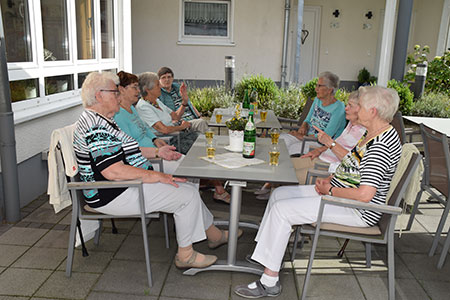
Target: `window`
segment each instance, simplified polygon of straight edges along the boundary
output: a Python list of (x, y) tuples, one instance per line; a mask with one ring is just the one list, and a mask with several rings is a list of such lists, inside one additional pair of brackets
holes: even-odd
[(43, 30), (44, 60), (46, 61), (69, 60), (69, 51), (68, 26), (66, 0), (41, 0), (42, 32)]
[[(118, 14), (125, 4), (120, 0), (0, 0), (2, 16), (5, 27), (5, 38), (12, 105), (16, 124), (80, 104), (80, 89), (88, 73), (94, 71), (111, 70), (115, 72), (124, 66), (120, 64), (118, 52), (118, 32), (122, 29), (125, 22), (130, 22), (129, 18), (119, 18)], [(125, 48), (131, 47), (127, 37), (122, 37), (128, 42)]]
[(25, 0), (2, 0), (0, 1), (2, 13), (3, 24), (7, 24), (4, 28), (5, 41), (7, 50), (7, 62), (28, 62), (32, 61), (32, 52), (30, 32), (30, 26), (28, 2)]
[(193, 1), (181, 0), (181, 23), (179, 43), (198, 44), (233, 44), (232, 34), (233, 6), (234, 0), (223, 0), (211, 1), (201, 0)]

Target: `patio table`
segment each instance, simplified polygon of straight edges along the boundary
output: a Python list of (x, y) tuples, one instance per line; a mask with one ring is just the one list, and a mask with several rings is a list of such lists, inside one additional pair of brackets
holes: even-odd
[[(229, 220), (221, 224), (229, 224), (229, 238), (228, 245), (227, 260), (219, 260), (213, 265), (204, 269), (192, 268), (184, 272), (185, 275), (194, 275), (199, 272), (213, 270), (245, 272), (262, 275), (263, 269), (247, 262), (243, 261), (236, 261), (237, 240), (238, 226), (244, 226), (257, 229), (259, 227), (254, 224), (239, 222), (242, 196), (242, 187), (246, 187), (247, 182), (267, 182), (283, 184), (299, 184), (289, 155), (285, 143), (280, 140), (279, 147), (280, 151), (279, 166), (269, 166), (269, 147), (272, 141), (267, 138), (257, 138), (256, 147), (256, 158), (266, 161), (257, 165), (248, 166), (236, 169), (228, 169), (204, 160), (200, 158), (206, 155), (205, 146), (205, 137), (201, 134), (193, 145), (175, 172), (174, 176), (199, 178), (229, 180), (229, 184), (232, 188), (230, 206), (230, 213)], [(228, 143), (228, 136), (216, 136), (218, 143), (216, 150), (216, 155), (228, 152), (224, 148)]]
[(425, 117), (407, 116), (403, 116), (403, 118), (417, 124), (418, 125), (422, 123), (423, 124), (437, 131), (450, 137), (450, 118), (441, 118)]
[[(213, 114), (208, 123), (209, 127), (218, 127), (219, 133), (221, 128), (226, 127), (225, 122), (230, 119), (234, 116), (234, 109), (230, 108), (217, 108), (213, 110)], [(267, 110), (267, 117), (265, 122), (262, 122), (260, 116), (260, 109), (254, 117), (255, 124), (257, 129), (268, 130), (272, 128), (276, 128), (281, 129), (282, 127), (275, 114), (272, 110)], [(223, 115), (221, 124), (216, 122), (216, 115), (219, 111)], [(242, 117), (242, 112), (241, 115)]]

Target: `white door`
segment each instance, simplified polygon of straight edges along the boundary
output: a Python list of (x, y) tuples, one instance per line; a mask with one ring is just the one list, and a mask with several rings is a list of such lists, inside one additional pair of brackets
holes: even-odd
[[(300, 52), (299, 79), (299, 83), (303, 84), (307, 82), (318, 75), (318, 63), (319, 45), (320, 29), (321, 7), (317, 6), (304, 6), (303, 15), (303, 23), (302, 38)], [(292, 22), (291, 33), (291, 49), (290, 62), (288, 65), (288, 69), (290, 66), (289, 75), (289, 81), (294, 81), (295, 76), (297, 40), (296, 34), (297, 30), (297, 7), (293, 7), (292, 13), (291, 15), (295, 18), (295, 22)]]

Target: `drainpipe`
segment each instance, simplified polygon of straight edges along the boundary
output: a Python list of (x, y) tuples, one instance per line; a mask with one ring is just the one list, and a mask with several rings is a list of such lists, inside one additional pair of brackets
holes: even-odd
[(285, 88), (286, 84), (287, 68), (287, 59), (288, 37), (289, 28), (290, 10), (290, 0), (285, 0), (285, 15), (284, 30), (283, 45), (282, 56), (281, 77), (281, 88)]
[(296, 45), (295, 62), (294, 77), (293, 81), (297, 83), (300, 83), (300, 76), (299, 72), (300, 68), (301, 48), (302, 31), (303, 27), (303, 16), (304, 4), (304, 0), (298, 0), (297, 22), (297, 34)]
[(2, 221), (4, 213), (7, 222), (15, 223), (21, 220), (18, 181), (18, 176), (15, 143), (15, 139), (14, 124), (9, 85), (9, 81), (6, 57), (6, 51), (4, 34), (1, 10), (0, 8), (0, 153), (3, 189), (3, 196), (4, 202), (3, 207), (5, 211), (0, 213), (0, 221)]
[(391, 64), (392, 58), (393, 40), (395, 20), (395, 13), (397, 5), (397, 0), (386, 0), (385, 11), (384, 24), (383, 29), (381, 46), (379, 67), (378, 76), (378, 85), (386, 88), (391, 72)]

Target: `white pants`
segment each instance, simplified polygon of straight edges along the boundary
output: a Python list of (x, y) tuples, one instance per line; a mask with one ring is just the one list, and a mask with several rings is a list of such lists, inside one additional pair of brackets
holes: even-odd
[(191, 125), (190, 130), (193, 131), (199, 132), (203, 134), (207, 131), (208, 127), (208, 122), (205, 120), (201, 118), (197, 119), (195, 119), (187, 121), (192, 124)]
[[(146, 213), (157, 211), (173, 213), (176, 229), (177, 240), (179, 247), (185, 247), (202, 240), (206, 238), (205, 230), (209, 228), (213, 222), (213, 216), (202, 201), (197, 187), (191, 183), (178, 183), (178, 188), (168, 184), (158, 183), (143, 184), (145, 208)], [(138, 198), (138, 188), (129, 188), (105, 206), (95, 209), (101, 213), (122, 215), (137, 214), (141, 213)]]
[(317, 142), (311, 141), (306, 141), (303, 153), (301, 153), (302, 145), (303, 141), (298, 139), (298, 138), (290, 134), (281, 134), (279, 139), (284, 139), (285, 142), (289, 153), (290, 155), (299, 154), (304, 154), (309, 152), (309, 148), (312, 147), (318, 147), (322, 146)]
[[(279, 271), (281, 266), (282, 261), (289, 239), (293, 225), (310, 224), (316, 222), (319, 209), (321, 196), (315, 190), (313, 185), (299, 185), (295, 186), (286, 186), (275, 189), (272, 193), (268, 203), (259, 229), (256, 237), (257, 245), (251, 258), (273, 271)], [(361, 218), (359, 212), (355, 209), (329, 205), (325, 205), (322, 221), (350, 226), (364, 227), (368, 227)]]

